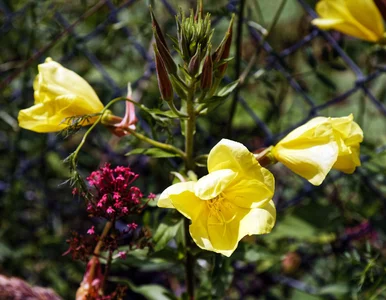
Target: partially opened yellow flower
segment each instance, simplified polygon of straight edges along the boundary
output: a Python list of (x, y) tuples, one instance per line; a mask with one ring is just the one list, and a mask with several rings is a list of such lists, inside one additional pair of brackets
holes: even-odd
[(175, 208), (192, 221), (190, 228), (190, 233), (194, 241), (200, 248), (230, 256), (237, 247), (239, 241), (246, 235), (269, 233), (275, 224), (276, 212), (272, 198), (274, 191), (274, 177), (269, 171), (260, 165), (246, 147), (239, 143), (224, 138), (210, 151), (208, 159), (208, 168), (209, 174), (203, 177), (196, 182), (192, 181), (178, 183), (171, 186), (162, 193), (158, 202), (158, 207)]
[(338, 146), (335, 140), (330, 118), (318, 117), (311, 120), (305, 124), (292, 131), (273, 148), (272, 152), (276, 160), (282, 163), (294, 172), (306, 179), (315, 185), (320, 185), (336, 161), (338, 156)]
[(337, 143), (339, 148), (339, 152), (337, 160), (333, 166), (333, 168), (349, 174), (353, 173), (355, 171), (356, 167), (361, 165), (360, 158), (360, 144), (363, 140), (363, 132), (359, 125), (353, 121), (353, 115), (351, 114), (346, 117), (336, 118), (332, 118), (331, 121), (335, 137)]
[(333, 29), (357, 38), (372, 42), (378, 42), (383, 38), (384, 30), (384, 26), (382, 16), (379, 11), (373, 0), (322, 0), (316, 4), (316, 10), (320, 17), (312, 21), (312, 24), (315, 25), (324, 30)]
[(276, 160), (282, 163), (294, 172), (306, 179), (314, 185), (320, 185), (323, 181), (328, 173), (333, 168), (348, 173), (353, 173), (356, 167), (360, 165), (359, 152), (359, 144), (363, 139), (363, 133), (358, 124), (354, 122), (352, 114), (346, 117), (334, 118), (318, 117), (313, 119), (294, 130), (283, 139), (272, 149), (272, 153)]
[[(38, 132), (52, 132), (59, 131), (70, 125), (64, 121), (66, 118), (91, 114), (98, 113), (102, 111), (104, 107), (92, 87), (81, 77), (72, 71), (65, 68), (60, 64), (54, 61), (50, 58), (46, 58), (46, 62), (38, 66), (39, 72), (33, 84), (35, 101), (34, 106), (20, 111), (18, 116), (19, 126), (23, 128)], [(94, 122), (96, 118), (92, 118), (81, 125), (88, 125)]]

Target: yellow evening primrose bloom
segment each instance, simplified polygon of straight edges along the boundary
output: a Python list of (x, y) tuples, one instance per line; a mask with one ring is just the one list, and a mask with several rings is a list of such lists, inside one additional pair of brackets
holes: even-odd
[(353, 115), (351, 114), (346, 117), (336, 118), (332, 118), (331, 121), (334, 133), (335, 139), (337, 143), (339, 148), (339, 152), (337, 160), (333, 166), (333, 168), (349, 174), (353, 173), (355, 171), (356, 167), (361, 165), (360, 158), (360, 144), (363, 140), (363, 132), (357, 123), (353, 121)]
[[(33, 84), (35, 102), (33, 106), (20, 111), (18, 116), (19, 126), (37, 132), (52, 132), (59, 131), (70, 125), (65, 122), (65, 118), (76, 116), (98, 113), (102, 111), (104, 107), (92, 87), (81, 77), (74, 72), (64, 67), (50, 58), (47, 58), (46, 61), (38, 66), (39, 72)], [(82, 125), (88, 125), (94, 122), (96, 118), (95, 117)]]
[(277, 161), (281, 162), (295, 173), (306, 179), (314, 185), (320, 185), (337, 160), (339, 149), (334, 136), (330, 118), (318, 117), (309, 121), (305, 124), (292, 131), (273, 148), (272, 153)]
[(334, 29), (348, 35), (364, 40), (372, 42), (378, 42), (383, 38), (384, 30), (384, 26), (382, 16), (373, 0), (322, 0), (316, 4), (316, 10), (320, 18), (314, 19), (311, 23), (324, 30)]
[(158, 207), (175, 208), (185, 216), (191, 220), (190, 233), (196, 244), (203, 249), (220, 253), (229, 257), (237, 247), (239, 241), (246, 235), (269, 233), (275, 224), (276, 216), (276, 210), (272, 199), (274, 192), (274, 177), (269, 171), (260, 165), (246, 147), (239, 143), (231, 140), (223, 139), (210, 151), (208, 159), (208, 174), (197, 181), (182, 182), (172, 185), (161, 194), (158, 203)]
[(272, 153), (277, 161), (281, 162), (295, 173), (303, 177), (313, 184), (318, 186), (322, 183), (329, 171), (333, 168), (346, 173), (353, 173), (356, 167), (360, 165), (360, 144), (363, 139), (363, 133), (358, 124), (353, 121), (353, 116), (351, 113), (349, 116), (336, 118), (318, 117), (311, 120), (290, 133), (273, 148)]

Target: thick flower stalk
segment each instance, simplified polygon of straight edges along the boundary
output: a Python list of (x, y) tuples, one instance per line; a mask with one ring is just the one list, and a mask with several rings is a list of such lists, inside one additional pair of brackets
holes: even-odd
[[(33, 106), (20, 111), (18, 116), (19, 126), (23, 128), (37, 132), (53, 132), (60, 131), (72, 124), (67, 121), (70, 117), (89, 115), (100, 113), (104, 107), (92, 87), (81, 77), (72, 71), (63, 67), (62, 65), (47, 57), (46, 61), (38, 66), (39, 72), (33, 84), (35, 102)], [(87, 118), (78, 125), (88, 125), (94, 122), (97, 118)]]
[(208, 159), (208, 174), (197, 181), (181, 182), (173, 185), (166, 189), (161, 195), (158, 202), (158, 207), (175, 208), (192, 222), (189, 228), (192, 238), (200, 248), (230, 256), (236, 249), (239, 241), (246, 235), (269, 233), (275, 224), (276, 212), (272, 197), (274, 193), (274, 177), (269, 171), (260, 165), (246, 147), (239, 143), (224, 138), (210, 151)]
[(320, 185), (323, 181), (328, 173), (333, 168), (348, 173), (353, 173), (360, 164), (359, 153), (360, 155), (360, 144), (363, 139), (363, 133), (358, 124), (354, 122), (352, 114), (346, 117), (336, 118), (318, 117), (311, 120), (291, 132), (272, 149), (272, 153), (275, 159), (283, 164), (297, 174), (303, 177), (314, 185)]
[(317, 26), (321, 29), (326, 30), (333, 29), (354, 37), (371, 42), (382, 42), (384, 37), (384, 26), (382, 16), (373, 0), (322, 0), (316, 4), (316, 10), (320, 17), (312, 21), (312, 24)]

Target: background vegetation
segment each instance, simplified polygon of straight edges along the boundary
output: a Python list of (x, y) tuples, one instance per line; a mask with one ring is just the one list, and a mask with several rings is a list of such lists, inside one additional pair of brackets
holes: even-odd
[[(244, 5), (244, 22), (240, 31), (237, 15), (234, 27), (234, 43), (231, 53), (234, 57), (228, 68), (228, 81), (233, 80), (246, 69), (250, 61), (254, 62), (236, 98), (234, 93), (220, 106), (199, 121), (195, 148), (204, 155), (224, 136), (244, 143), (252, 150), (272, 144), (294, 127), (315, 115), (342, 116), (352, 113), (366, 135), (362, 150), (363, 165), (351, 176), (332, 171), (322, 186), (314, 187), (279, 164), (272, 169), (277, 181), (275, 199), (278, 211), (277, 225), (270, 235), (246, 238), (230, 259), (208, 253), (198, 260), (196, 271), (202, 299), (208, 299), (210, 295), (231, 299), (386, 299), (385, 259), (386, 209), (386, 97), (384, 49), (334, 32), (323, 34), (309, 24), (315, 1), (218, 0), (204, 2), (206, 11), (211, 12), (214, 28), (214, 44), (218, 44), (227, 28), (232, 13), (240, 14), (240, 6)], [(68, 248), (66, 241), (72, 230), (85, 234), (88, 228), (102, 221), (89, 219), (82, 201), (72, 196), (70, 187), (64, 183), (69, 175), (63, 160), (79, 143), (81, 132), (65, 140), (57, 134), (40, 134), (19, 129), (17, 122), (18, 111), (33, 104), (32, 82), (37, 73), (37, 65), (49, 56), (81, 75), (93, 86), (103, 103), (126, 94), (127, 81), (131, 82), (141, 101), (149, 107), (162, 107), (154, 70), (152, 51), (152, 29), (148, 6), (152, 4), (156, 15), (165, 32), (174, 37), (176, 31), (174, 15), (179, 4), (185, 10), (196, 5), (194, 1), (159, 0), (155, 1), (136, 0), (73, 1), (19, 1), (1, 0), (0, 5), (0, 81), (0, 274), (20, 277), (33, 284), (51, 287), (65, 299), (72, 299), (85, 271), (85, 264), (62, 255)], [(124, 260), (116, 260), (111, 275), (126, 279), (129, 285), (128, 299), (163, 299), (165, 289), (179, 297), (183, 290), (183, 268), (179, 261), (181, 253), (172, 241), (156, 239), (164, 229), (171, 238), (179, 229), (172, 219), (165, 219), (163, 210), (149, 207), (138, 222), (152, 231), (156, 240), (155, 251), (134, 251)], [(106, 161), (114, 165), (130, 165), (140, 176), (137, 183), (145, 193), (159, 193), (170, 184), (169, 172), (177, 169), (180, 160), (151, 158), (139, 155), (124, 156), (127, 152), (140, 146), (134, 137), (115, 138), (104, 127), (94, 132), (81, 152), (79, 167), (84, 177)], [(151, 128), (151, 120), (144, 114), (140, 114), (139, 129), (155, 137), (167, 137), (178, 145), (182, 141), (173, 126)], [(228, 122), (233, 100), (238, 100), (233, 122)], [(123, 105), (114, 107), (116, 115), (123, 114)], [(262, 38), (262, 29), (269, 33)]]

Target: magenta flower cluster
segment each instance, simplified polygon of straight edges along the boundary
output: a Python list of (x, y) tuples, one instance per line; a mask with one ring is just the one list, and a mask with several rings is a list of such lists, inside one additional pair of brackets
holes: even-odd
[(94, 191), (92, 192), (93, 198), (88, 202), (87, 211), (91, 214), (95, 216), (105, 217), (107, 219), (116, 219), (130, 214), (136, 212), (139, 208), (140, 200), (142, 199), (143, 195), (139, 188), (131, 185), (138, 177), (138, 174), (132, 172), (129, 167), (118, 166), (114, 168), (111, 168), (110, 164), (106, 164), (98, 170), (91, 173), (87, 180), (90, 186)]

